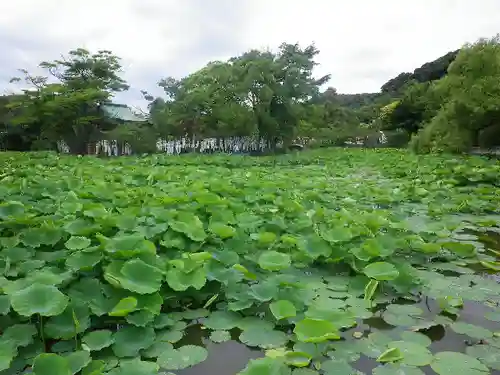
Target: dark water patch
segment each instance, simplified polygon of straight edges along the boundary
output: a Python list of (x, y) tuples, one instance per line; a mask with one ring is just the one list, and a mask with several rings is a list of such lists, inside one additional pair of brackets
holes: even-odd
[(259, 358), (265, 356), (262, 351), (250, 348), (245, 345), (233, 340), (227, 342), (218, 344), (211, 342), (207, 342), (205, 346), (209, 354), (207, 359), (200, 364), (193, 367), (175, 372), (172, 372), (178, 375), (234, 375), (243, 370), (251, 359)]
[(395, 329), (396, 327), (392, 325), (387, 323), (382, 317), (370, 317), (372, 318), (364, 319), (363, 322), (365, 326), (366, 324), (366, 328), (370, 333), (372, 330), (387, 331), (391, 331)]
[(241, 332), (238, 330), (231, 330), (231, 340), (223, 343), (215, 343), (209, 340), (210, 331), (204, 328), (198, 323), (187, 328), (184, 336), (179, 342), (175, 344), (175, 347), (181, 347), (187, 345), (193, 345), (205, 347), (209, 353), (207, 359), (198, 365), (182, 370), (170, 372), (177, 375), (209, 375), (213, 374), (222, 375), (234, 375), (244, 369), (250, 360), (262, 357), (264, 356), (264, 352), (258, 349), (250, 348), (236, 340)]

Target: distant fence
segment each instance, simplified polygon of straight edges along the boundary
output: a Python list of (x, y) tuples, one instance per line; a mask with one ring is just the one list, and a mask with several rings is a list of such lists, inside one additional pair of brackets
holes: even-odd
[[(172, 140), (159, 139), (156, 143), (157, 151), (172, 155), (194, 152), (201, 153), (215, 153), (219, 152), (224, 153), (262, 153), (272, 149), (271, 143), (263, 139), (259, 139), (252, 137), (207, 138), (199, 140), (191, 139), (185, 137), (180, 139)], [(131, 155), (134, 151), (127, 142), (122, 144), (115, 140), (103, 140), (89, 145), (87, 152), (88, 154), (112, 156)], [(64, 153), (69, 153), (70, 149), (62, 140), (58, 144), (58, 151)], [(278, 142), (277, 147), (282, 146)]]
[[(239, 154), (264, 153), (273, 149), (273, 145), (268, 141), (262, 138), (247, 136), (241, 137), (226, 137), (218, 138), (190, 139), (186, 137), (173, 140), (158, 139), (156, 143), (157, 151), (170, 155), (177, 155), (187, 153), (224, 153)], [(129, 144), (111, 140), (103, 140), (89, 145), (87, 151), (88, 155), (100, 155), (111, 156), (130, 155), (135, 152)], [(309, 138), (296, 138), (293, 143), (304, 146), (316, 140)], [(64, 153), (69, 153), (69, 147), (62, 140), (58, 144), (58, 151)], [(386, 135), (380, 132), (378, 143), (383, 145), (387, 140)], [(363, 140), (361, 138), (354, 140), (355, 144), (363, 145)], [(283, 146), (283, 142), (279, 142), (274, 146), (279, 148)]]

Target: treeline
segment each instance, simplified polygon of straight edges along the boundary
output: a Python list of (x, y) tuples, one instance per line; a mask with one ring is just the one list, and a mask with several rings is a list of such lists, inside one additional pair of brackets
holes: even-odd
[(429, 75), (424, 81), (421, 74), (415, 74), (404, 82), (399, 83), (392, 81), (385, 89), (394, 88), (394, 100), (389, 104), (381, 108), (379, 118), (381, 128), (388, 130), (405, 130), (411, 137), (410, 147), (417, 152), (465, 152), (474, 147), (488, 149), (500, 146), (500, 36), (489, 39), (483, 39), (473, 44), (469, 44), (457, 52), (453, 52), (443, 57), (437, 64), (436, 75)]
[(100, 51), (94, 54), (81, 48), (71, 51), (63, 59), (40, 63), (47, 75), (35, 76), (21, 69), (21, 77), (12, 79), (27, 88), (16, 94), (0, 97), (0, 142), (4, 149), (25, 150), (54, 149), (58, 141), (64, 141), (72, 154), (85, 154), (90, 143), (105, 139), (127, 143), (137, 152), (155, 152), (157, 139), (253, 137), (264, 140), (273, 150), (279, 144), (286, 148), (297, 138), (307, 138), (317, 145), (342, 145), (348, 139), (376, 139), (382, 129), (389, 137), (389, 145), (402, 146), (412, 137), (412, 145), (416, 151), (463, 151), (486, 138), (485, 133), (497, 129), (499, 114), (500, 43), (498, 37), (465, 46), (417, 69), (412, 73), (404, 73), (385, 83), (379, 93), (344, 95), (331, 88), (321, 91), (331, 77), (314, 77), (313, 72), (319, 51), (313, 44), (304, 48), (296, 44), (282, 44), (277, 52), (253, 50), (225, 61), (210, 62), (203, 68), (181, 79), (169, 77), (160, 80), (159, 85), (164, 91), (163, 97), (157, 98), (143, 91), (145, 99), (149, 101), (147, 122), (124, 122), (106, 115), (103, 106), (110, 103), (115, 93), (129, 89), (121, 76), (122, 68), (119, 58), (109, 51)]

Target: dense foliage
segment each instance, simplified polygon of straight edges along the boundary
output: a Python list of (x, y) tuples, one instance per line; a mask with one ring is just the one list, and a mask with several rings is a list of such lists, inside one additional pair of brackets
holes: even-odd
[(40, 63), (40, 67), (47, 72), (47, 76), (34, 76), (22, 69), (23, 78), (14, 78), (30, 88), (19, 94), (2, 97), (0, 101), (0, 146), (7, 150), (55, 149), (58, 141), (64, 141), (72, 154), (86, 154), (89, 144), (104, 139), (115, 139), (121, 144), (127, 143), (136, 153), (155, 152), (157, 140), (187, 139), (191, 142), (208, 138), (251, 137), (268, 145), (271, 151), (275, 151), (278, 144), (286, 149), (296, 140), (306, 140), (312, 145), (344, 145), (346, 140), (364, 140), (365, 145), (375, 144), (380, 130), (387, 132), (388, 146), (405, 146), (412, 136), (412, 148), (418, 152), (464, 152), (475, 146), (492, 148), (500, 144), (498, 80), (500, 69), (500, 38), (496, 37), (464, 46), (418, 68), (413, 73), (403, 73), (383, 84), (380, 93), (340, 94), (332, 87), (323, 90), (330, 77), (314, 77), (313, 72), (319, 50), (313, 45), (302, 47), (297, 44), (282, 44), (276, 52), (265, 50), (252, 50), (224, 61), (214, 61), (183, 78), (168, 77), (160, 80), (159, 85), (164, 91), (164, 97), (154, 97), (143, 90), (144, 98), (149, 101), (148, 114), (150, 125), (135, 123), (120, 124), (108, 118), (101, 109), (118, 92), (129, 88), (121, 76), (120, 59), (109, 51), (100, 51), (94, 54), (82, 49), (73, 50), (60, 60)]
[[(210, 353), (202, 346), (181, 344), (190, 327), (202, 325), (214, 343), (236, 338), (243, 344), (265, 350), (265, 357), (250, 362), (242, 375), (257, 375), (302, 374), (354, 374), (361, 354), (373, 360), (375, 375), (422, 374), (420, 367), (430, 365), (437, 374), (481, 375), (500, 368), (498, 330), (500, 285), (481, 274), (486, 271), (499, 271), (500, 265), (491, 234), (499, 234), (500, 164), (481, 159), (410, 155), (401, 151), (341, 149), (270, 158), (199, 156), (98, 159), (44, 154), (0, 153), (0, 332), (0, 375), (34, 371), (34, 375), (156, 375), (159, 370), (174, 371), (202, 363)], [(469, 337), (470, 345), (457, 351), (441, 347), (436, 351), (426, 333), (430, 327), (441, 327)], [(373, 316), (398, 329), (382, 332), (366, 327)], [(466, 312), (475, 305), (488, 320), (471, 323)]]
[(403, 129), (413, 136), (412, 146), (416, 152), (464, 152), (475, 146), (491, 148), (500, 146), (500, 95), (498, 83), (500, 76), (500, 36), (488, 40), (484, 39), (462, 48), (448, 68), (446, 76), (431, 82), (409, 82), (400, 97), (389, 107), (390, 111), (384, 111), (381, 120), (385, 129)]

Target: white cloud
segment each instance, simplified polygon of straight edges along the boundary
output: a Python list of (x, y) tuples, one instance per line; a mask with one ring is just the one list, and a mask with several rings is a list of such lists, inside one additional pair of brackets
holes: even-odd
[[(423, 64), (480, 37), (491, 37), (500, 29), (500, 0), (471, 0), (352, 0), (348, 1), (328, 0), (93, 0), (80, 1), (56, 0), (18, 0), (0, 2), (0, 48), (4, 49), (0, 58), (0, 75), (1, 79), (15, 74), (18, 67), (33, 68), (41, 60), (57, 58), (60, 54), (81, 46), (91, 49), (109, 49), (122, 57), (127, 79), (135, 89), (125, 99), (137, 104), (140, 99), (139, 89), (153, 89), (160, 78), (168, 75), (181, 76), (201, 67), (210, 60), (224, 59), (252, 48), (275, 47), (284, 41), (305, 44), (314, 42), (321, 51), (317, 75), (332, 73), (330, 84), (342, 92), (360, 92), (377, 91), (383, 83), (403, 71), (411, 71)], [(1, 82), (0, 87), (6, 87), (5, 82)]]

